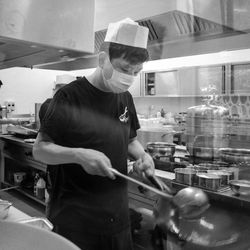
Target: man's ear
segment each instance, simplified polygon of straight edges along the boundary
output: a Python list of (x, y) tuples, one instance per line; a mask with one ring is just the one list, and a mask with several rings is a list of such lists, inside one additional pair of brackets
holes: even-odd
[(99, 53), (98, 61), (99, 65), (100, 68), (104, 68), (103, 67), (107, 56), (106, 53), (103, 51)]

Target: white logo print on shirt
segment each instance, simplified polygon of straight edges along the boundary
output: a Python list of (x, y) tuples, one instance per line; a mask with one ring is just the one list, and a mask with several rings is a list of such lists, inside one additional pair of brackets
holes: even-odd
[(129, 118), (128, 115), (128, 109), (126, 105), (124, 112), (124, 113), (119, 116), (119, 120), (124, 123), (127, 123)]

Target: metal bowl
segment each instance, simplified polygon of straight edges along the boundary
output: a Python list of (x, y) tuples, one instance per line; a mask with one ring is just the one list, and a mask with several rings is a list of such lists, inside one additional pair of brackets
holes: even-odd
[(147, 145), (147, 150), (149, 154), (153, 157), (166, 156), (173, 156), (175, 152), (176, 144), (172, 143), (160, 142), (148, 142)]
[(229, 185), (232, 191), (237, 195), (250, 195), (250, 181), (248, 180), (231, 180), (229, 183)]

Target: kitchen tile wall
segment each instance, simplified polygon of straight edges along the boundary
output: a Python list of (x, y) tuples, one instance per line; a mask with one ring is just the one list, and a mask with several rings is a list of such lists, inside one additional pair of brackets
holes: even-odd
[(219, 103), (229, 109), (230, 115), (238, 115), (239, 117), (240, 118), (245, 119), (249, 119), (250, 117), (250, 95), (246, 96), (247, 95), (230, 95), (232, 96), (227, 95), (219, 98)]

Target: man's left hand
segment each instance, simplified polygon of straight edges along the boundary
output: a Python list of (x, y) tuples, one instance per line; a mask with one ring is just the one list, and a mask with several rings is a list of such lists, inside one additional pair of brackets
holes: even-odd
[(135, 162), (134, 167), (135, 171), (142, 176), (150, 176), (154, 175), (155, 168), (153, 159), (152, 158), (148, 153), (144, 153), (146, 154), (143, 154), (141, 158), (140, 158)]

